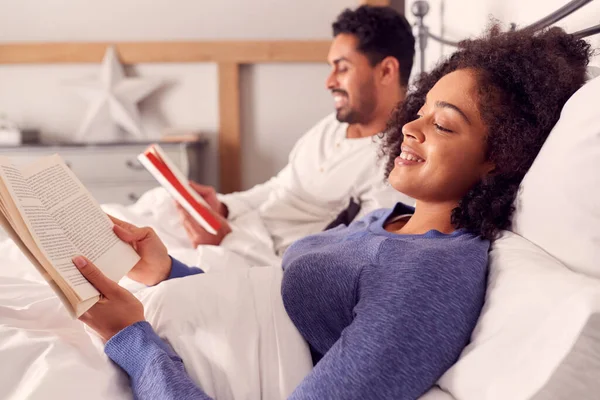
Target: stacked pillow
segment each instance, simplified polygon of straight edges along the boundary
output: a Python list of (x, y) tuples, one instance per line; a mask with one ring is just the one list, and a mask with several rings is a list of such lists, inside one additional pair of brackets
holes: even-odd
[(600, 76), (589, 82), (571, 97), (563, 109), (560, 119), (522, 183), (517, 199), (512, 232), (506, 232), (494, 243), (490, 252), (490, 273), (485, 305), (469, 345), (457, 363), (441, 378), (439, 385), (460, 400), (558, 400), (567, 399), (590, 400), (600, 398), (600, 273)]
[(528, 239), (544, 249), (574, 271), (579, 272), (600, 278), (600, 76), (585, 84), (567, 103), (563, 109), (560, 119), (522, 183), (520, 192), (516, 203), (517, 211), (513, 220), (513, 231)]

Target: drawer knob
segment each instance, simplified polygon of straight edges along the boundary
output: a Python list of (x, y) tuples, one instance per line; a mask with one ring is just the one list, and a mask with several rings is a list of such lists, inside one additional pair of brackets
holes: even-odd
[(143, 170), (145, 169), (143, 165), (142, 165), (137, 161), (127, 160), (126, 162), (126, 166), (131, 169), (134, 170), (138, 171)]
[(128, 195), (128, 199), (133, 202), (137, 202), (139, 200), (140, 196), (135, 193), (131, 192)]

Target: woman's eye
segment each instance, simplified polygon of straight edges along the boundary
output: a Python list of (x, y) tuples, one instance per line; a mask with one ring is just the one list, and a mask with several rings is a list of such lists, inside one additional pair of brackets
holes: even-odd
[(434, 123), (435, 128), (441, 131), (445, 132), (452, 133), (453, 131), (442, 126), (436, 123)]

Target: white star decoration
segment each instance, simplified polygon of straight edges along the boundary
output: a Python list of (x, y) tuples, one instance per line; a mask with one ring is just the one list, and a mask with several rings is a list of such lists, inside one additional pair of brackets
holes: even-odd
[(101, 73), (99, 79), (88, 79), (71, 85), (78, 94), (89, 101), (89, 107), (76, 136), (76, 141), (99, 142), (106, 142), (126, 139), (122, 131), (127, 132), (139, 140), (144, 138), (137, 103), (161, 86), (162, 82), (156, 79), (142, 78), (126, 78), (121, 64), (113, 47), (108, 47), (103, 59)]

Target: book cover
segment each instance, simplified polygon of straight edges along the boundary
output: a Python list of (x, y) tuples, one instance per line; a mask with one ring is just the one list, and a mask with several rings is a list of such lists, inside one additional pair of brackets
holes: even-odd
[(220, 222), (213, 213), (210, 207), (202, 197), (191, 188), (187, 179), (176, 166), (168, 157), (158, 144), (153, 144), (137, 157), (140, 162), (192, 217), (208, 232), (215, 235), (221, 226)]

